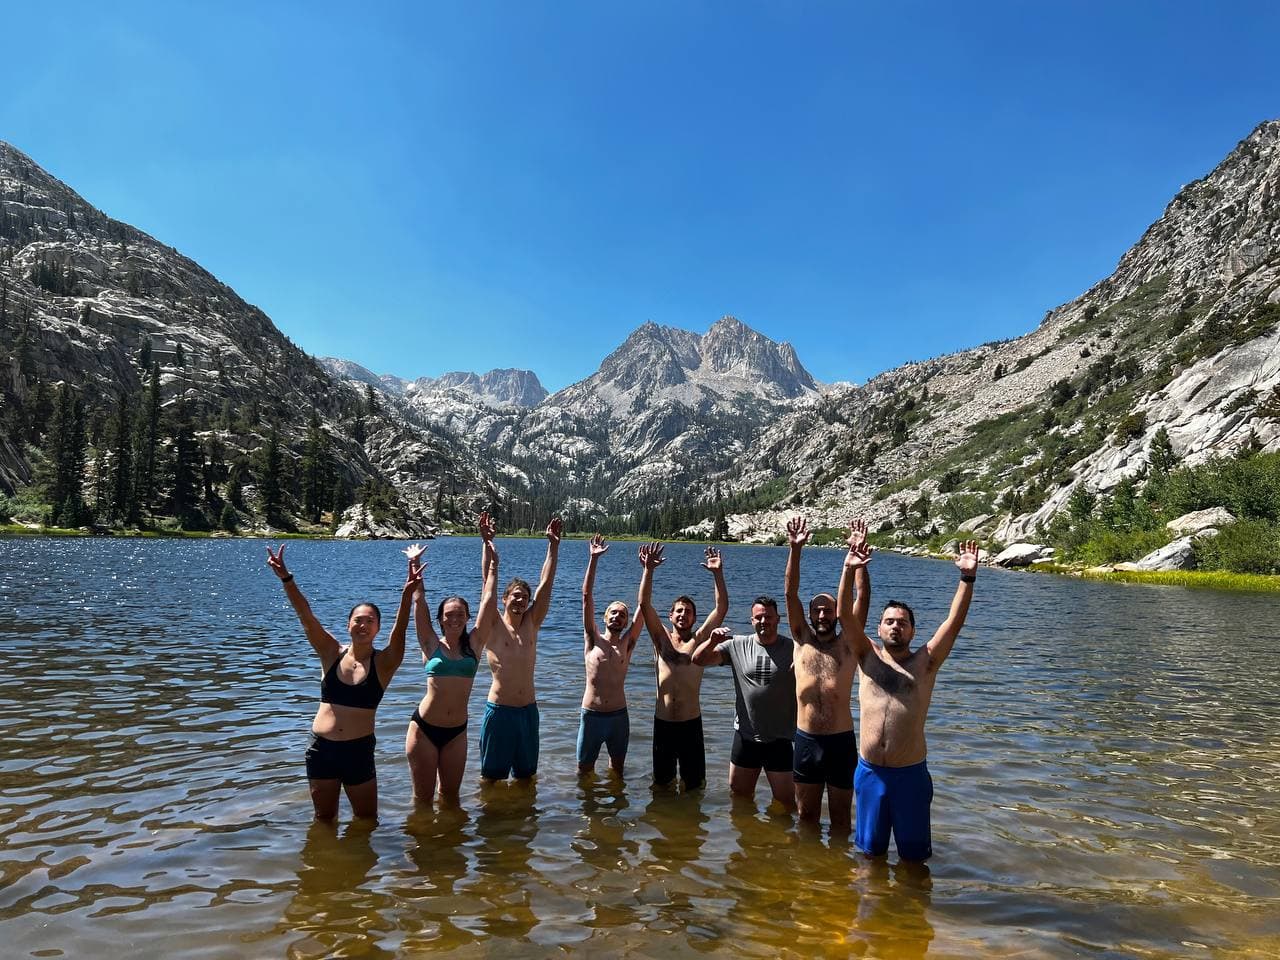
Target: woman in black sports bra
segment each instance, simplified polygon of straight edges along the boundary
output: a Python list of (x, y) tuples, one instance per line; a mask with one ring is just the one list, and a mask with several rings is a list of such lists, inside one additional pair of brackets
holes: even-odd
[[(466, 599), (453, 595), (440, 602), (437, 612), (440, 635), (431, 626), (431, 615), (423, 589), (416, 594), (415, 625), (428, 687), (407, 728), (405, 748), (416, 800), (431, 804), (438, 784), (442, 802), (456, 807), (459, 803), (459, 790), (466, 762), (468, 705), (480, 656), (483, 652), (497, 607), (492, 601), (497, 591), (498, 557), (493, 545), (494, 525), (486, 512), (481, 514), (478, 524), (482, 540), (482, 596), (479, 615), (472, 631), (466, 629), (470, 614)], [(412, 563), (419, 560), (425, 549), (416, 544), (405, 551)]]
[(337, 816), (341, 792), (344, 788), (355, 817), (377, 816), (377, 786), (374, 762), (374, 715), (384, 691), (403, 660), (410, 607), (414, 593), (421, 588), (421, 572), (412, 560), (388, 646), (378, 651), (372, 646), (380, 628), (380, 613), (373, 603), (358, 603), (352, 610), (346, 624), (351, 643), (345, 648), (318, 621), (285, 564), (283, 543), (275, 554), (268, 548), (268, 564), (284, 586), (285, 592), (322, 666), (321, 703), (312, 724), (310, 744), (306, 752), (306, 765), (316, 820), (333, 820)]

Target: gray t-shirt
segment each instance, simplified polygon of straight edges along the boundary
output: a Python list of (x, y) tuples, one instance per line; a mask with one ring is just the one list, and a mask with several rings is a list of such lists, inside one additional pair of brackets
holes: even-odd
[(781, 739), (790, 740), (794, 738), (797, 711), (792, 639), (781, 635), (769, 647), (759, 643), (755, 634), (736, 636), (718, 645), (718, 649), (732, 669), (736, 692), (735, 727), (743, 738), (762, 742)]

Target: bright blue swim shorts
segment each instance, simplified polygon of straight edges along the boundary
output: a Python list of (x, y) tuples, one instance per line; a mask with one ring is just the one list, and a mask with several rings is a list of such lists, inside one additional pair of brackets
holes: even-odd
[(886, 854), (892, 831), (900, 859), (922, 862), (931, 856), (930, 806), (933, 795), (932, 781), (925, 761), (906, 767), (887, 767), (870, 764), (859, 756), (854, 781), (856, 812), (855, 844), (864, 853), (877, 856)]

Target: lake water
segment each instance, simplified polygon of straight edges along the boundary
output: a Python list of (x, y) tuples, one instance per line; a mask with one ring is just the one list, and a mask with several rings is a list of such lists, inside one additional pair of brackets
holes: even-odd
[[(483, 666), (473, 695), (464, 815), (415, 810), (402, 748), (407, 721), (424, 688), (414, 643), (377, 714), (380, 824), (337, 827), (313, 826), (301, 756), (318, 697), (318, 665), (265, 561), (263, 541), (0, 540), (0, 636), (8, 666), (0, 677), (0, 927), (5, 957), (484, 957), (493, 956), (1274, 957), (1280, 954), (1280, 623), (1274, 597), (1104, 584), (983, 569), (969, 621), (937, 685), (929, 726), (935, 853), (927, 876), (890, 864), (866, 864), (845, 843), (805, 834), (764, 807), (730, 803), (726, 787), (733, 693), (727, 670), (709, 670), (702, 690), (710, 781), (701, 795), (654, 792), (649, 777), (652, 648), (642, 639), (629, 682), (633, 734), (626, 785), (576, 780), (574, 749), (582, 682), (579, 593), (587, 546), (567, 540), (537, 663), (543, 747), (537, 787), (479, 790), (475, 740), (489, 676)], [(348, 607), (368, 597), (384, 609), (384, 644), (403, 579), (402, 544), (297, 542), (287, 548), (290, 566), (321, 620), (341, 638)], [(925, 638), (942, 618), (956, 581), (950, 564), (879, 554), (872, 567), (875, 603), (895, 596), (914, 604)], [(733, 628), (745, 633), (750, 600), (762, 591), (780, 597), (784, 549), (745, 546), (725, 551)], [(478, 598), (478, 540), (433, 541), (426, 584), (433, 601), (454, 590)], [(694, 546), (670, 545), (654, 591), (659, 610), (684, 591), (709, 610), (712, 586)], [(617, 544), (603, 559), (595, 599), (633, 598), (639, 571), (634, 544)], [(536, 581), (544, 543), (502, 540), (503, 574)], [(835, 588), (841, 554), (806, 550), (804, 594)]]

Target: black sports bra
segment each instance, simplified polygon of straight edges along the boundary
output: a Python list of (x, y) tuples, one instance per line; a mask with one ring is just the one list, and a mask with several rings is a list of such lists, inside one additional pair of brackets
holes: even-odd
[(378, 678), (375, 664), (376, 650), (371, 656), (365, 678), (356, 684), (348, 684), (341, 679), (337, 671), (340, 663), (347, 651), (345, 649), (342, 654), (330, 667), (323, 676), (321, 684), (321, 702), (351, 707), (373, 710), (378, 706), (385, 692)]

